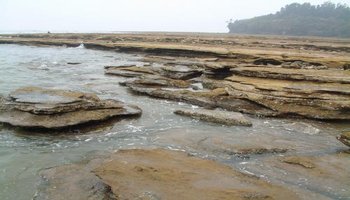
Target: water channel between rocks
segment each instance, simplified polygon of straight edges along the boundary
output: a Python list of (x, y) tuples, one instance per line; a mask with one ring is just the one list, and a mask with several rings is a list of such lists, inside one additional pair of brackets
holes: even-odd
[[(159, 147), (186, 151), (203, 158), (213, 159), (231, 166), (245, 173), (255, 175), (267, 180), (290, 188), (300, 194), (300, 197), (345, 199), (350, 196), (349, 174), (341, 166), (349, 166), (349, 156), (340, 156), (336, 153), (347, 148), (334, 138), (342, 131), (349, 128), (350, 124), (331, 123), (307, 120), (260, 118), (248, 116), (253, 123), (253, 127), (229, 127), (199, 121), (174, 115), (174, 111), (180, 108), (197, 108), (192, 105), (134, 95), (117, 83), (126, 79), (113, 76), (104, 76), (104, 66), (111, 65), (133, 64), (141, 65), (138, 55), (124, 54), (107, 51), (99, 51), (82, 48), (48, 47), (37, 47), (14, 45), (0, 45), (0, 95), (7, 96), (11, 91), (24, 86), (36, 86), (96, 93), (102, 99), (108, 98), (121, 100), (127, 103), (138, 105), (143, 111), (142, 117), (138, 119), (127, 119), (95, 128), (88, 133), (84, 133), (74, 130), (68, 131), (58, 134), (28, 132), (0, 125), (0, 200), (15, 199), (19, 200), (31, 199), (37, 191), (37, 187), (40, 182), (40, 170), (47, 168), (89, 159), (95, 155), (107, 154), (119, 149), (134, 148), (152, 148)], [(278, 160), (289, 155), (312, 156), (321, 167), (327, 168), (327, 173), (335, 175), (335, 177), (329, 177), (305, 175), (304, 169), (292, 168), (284, 168)], [(241, 153), (250, 149), (286, 149), (287, 153), (243, 154)], [(329, 160), (334, 163), (328, 164), (324, 160)], [(332, 164), (340, 167), (332, 169)], [(67, 63), (81, 63), (72, 65)]]

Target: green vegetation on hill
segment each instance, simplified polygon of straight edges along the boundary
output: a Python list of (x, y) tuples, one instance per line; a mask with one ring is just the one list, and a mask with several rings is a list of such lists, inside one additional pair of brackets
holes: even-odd
[(228, 26), (230, 33), (251, 34), (282, 35), (309, 36), (343, 37), (350, 37), (350, 9), (347, 5), (341, 4), (334, 4), (330, 2), (326, 2), (321, 5), (312, 5), (308, 3), (301, 4), (297, 3), (290, 4), (282, 8), (279, 12), (249, 19), (239, 20), (229, 22)]

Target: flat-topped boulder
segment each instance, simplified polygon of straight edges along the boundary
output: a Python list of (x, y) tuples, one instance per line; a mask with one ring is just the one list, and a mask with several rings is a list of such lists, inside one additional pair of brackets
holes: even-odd
[(58, 129), (70, 127), (88, 123), (101, 121), (116, 117), (137, 116), (141, 114), (141, 109), (133, 105), (129, 105), (119, 101), (110, 99), (106, 100), (99, 99), (95, 94), (91, 94), (79, 92), (62, 90), (38, 88), (39, 87), (26, 87), (17, 90), (9, 94), (9, 96), (1, 103), (0, 120), (1, 123), (9, 124), (13, 126), (25, 128)]
[(236, 125), (245, 126), (252, 126), (252, 124), (250, 120), (249, 120), (240, 113), (236, 112), (232, 112), (220, 110), (216, 110), (198, 109), (193, 110), (187, 109), (182, 109), (180, 110), (176, 110), (174, 113), (179, 115), (191, 117), (192, 118), (210, 122), (227, 125), (230, 126)]

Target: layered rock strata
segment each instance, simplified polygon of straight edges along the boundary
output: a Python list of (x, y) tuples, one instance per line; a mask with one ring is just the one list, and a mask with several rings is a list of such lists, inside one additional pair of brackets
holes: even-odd
[[(222, 88), (228, 91), (226, 95), (211, 97), (211, 107), (218, 107), (234, 111), (243, 112), (260, 116), (299, 117), (327, 120), (350, 120), (349, 107), (350, 75), (347, 67), (350, 62), (350, 44), (349, 40), (314, 38), (262, 37), (213, 34), (188, 34), (141, 33), (137, 34), (51, 34), (5, 35), (0, 37), (0, 43), (10, 43), (38, 45), (79, 46), (83, 42), (85, 48), (115, 51), (127, 53), (136, 53), (143, 56), (139, 61), (144, 63), (144, 67), (106, 67), (106, 74), (137, 78), (143, 81), (145, 75), (157, 75), (159, 80), (165, 78), (188, 81), (190, 85), (194, 83), (202, 83), (204, 90)], [(138, 83), (137, 85), (127, 84), (132, 90), (152, 96), (203, 104), (201, 93), (188, 92), (183, 90), (170, 93), (169, 90), (177, 87), (166, 86), (167, 91), (162, 90), (164, 86), (155, 87)]]
[(9, 124), (13, 126), (25, 128), (52, 129), (61, 129), (88, 123), (103, 121), (115, 117), (139, 116), (141, 113), (141, 109), (136, 106), (130, 105), (114, 100), (100, 100), (96, 95), (79, 92), (61, 90), (47, 89), (35, 87), (24, 87), (13, 92), (1, 103), (0, 120), (1, 123)]
[[(129, 87), (132, 91), (158, 98), (171, 99), (177, 101), (181, 101), (209, 108), (219, 108), (262, 116), (276, 116), (283, 117), (294, 116), (318, 119), (337, 119), (346, 120), (350, 119), (350, 85), (347, 80), (349, 76), (346, 71), (340, 70), (323, 70), (305, 69), (304, 71), (299, 69), (288, 69), (273, 67), (238, 67), (229, 69), (234, 74), (226, 74), (226, 77), (219, 80), (212, 70), (209, 78), (205, 73), (199, 78), (195, 78), (184, 80), (164, 77), (161, 73), (154, 75), (143, 74), (134, 79), (123, 82), (122, 85)], [(194, 91), (190, 88), (192, 83), (199, 83), (205, 87), (203, 89)], [(217, 73), (222, 75), (222, 71)], [(212, 78), (213, 74), (217, 78)], [(254, 73), (250, 73), (253, 69)]]

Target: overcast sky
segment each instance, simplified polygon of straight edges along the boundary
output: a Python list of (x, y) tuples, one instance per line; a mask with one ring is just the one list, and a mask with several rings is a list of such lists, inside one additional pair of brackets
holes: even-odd
[[(227, 32), (226, 23), (229, 19), (243, 19), (266, 14), (274, 13), (287, 4), (295, 2), (303, 3), (306, 0), (215, 0), (0, 0), (0, 31), (28, 31), (37, 30), (41, 31), (64, 32), (68, 31), (81, 32), (116, 31), (166, 31), (189, 32)], [(345, 3), (350, 5), (350, 0), (333, 0), (334, 3)], [(313, 4), (321, 4), (325, 0), (307, 0)]]

